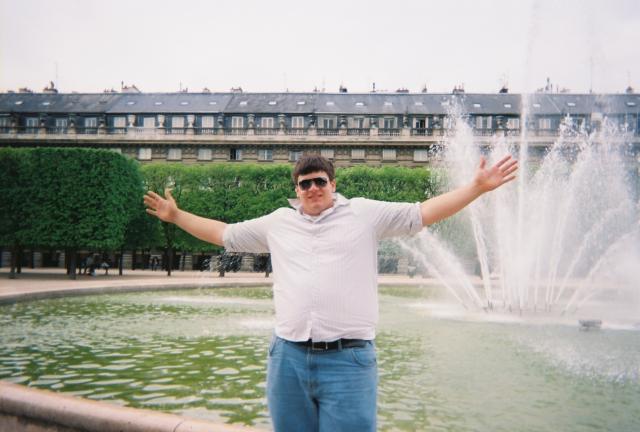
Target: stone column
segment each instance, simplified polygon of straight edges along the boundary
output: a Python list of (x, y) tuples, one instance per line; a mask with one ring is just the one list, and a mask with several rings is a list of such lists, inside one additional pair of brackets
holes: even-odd
[(132, 254), (129, 252), (124, 252), (122, 256), (122, 265), (123, 269), (132, 269), (132, 265), (133, 263), (132, 258)]
[(254, 256), (252, 255), (243, 255), (242, 263), (241, 266), (240, 271), (245, 272), (253, 272)]
[(38, 251), (34, 251), (36, 252), (33, 252), (32, 261), (33, 259), (33, 267), (36, 268), (42, 268), (43, 265), (42, 260), (42, 253)]

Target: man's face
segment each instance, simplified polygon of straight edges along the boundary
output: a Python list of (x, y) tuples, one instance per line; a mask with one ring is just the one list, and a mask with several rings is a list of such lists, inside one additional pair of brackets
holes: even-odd
[(297, 196), (301, 203), (304, 213), (314, 217), (333, 205), (333, 192), (335, 192), (335, 180), (330, 181), (328, 175), (323, 171), (320, 171), (298, 176), (296, 188), (295, 188)]

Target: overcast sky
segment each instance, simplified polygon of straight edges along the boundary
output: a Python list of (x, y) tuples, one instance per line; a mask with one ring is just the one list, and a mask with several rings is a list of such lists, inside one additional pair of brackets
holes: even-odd
[(378, 90), (394, 91), (402, 86), (417, 93), (425, 84), (430, 92), (450, 92), (454, 86), (463, 84), (467, 92), (496, 92), (505, 81), (512, 92), (532, 91), (545, 85), (547, 76), (557, 86), (577, 92), (623, 92), (628, 85), (640, 89), (640, 0), (435, 0), (325, 0), (318, 2), (299, 0), (234, 0), (228, 1), (184, 0), (0, 0), (0, 92), (26, 86), (38, 92), (52, 80), (62, 92), (100, 92), (107, 88), (120, 89), (120, 83), (134, 84), (144, 92), (173, 92), (179, 89), (225, 91), (238, 86), (253, 92), (311, 91), (315, 88), (335, 92), (342, 83), (351, 92), (368, 92), (374, 82)]

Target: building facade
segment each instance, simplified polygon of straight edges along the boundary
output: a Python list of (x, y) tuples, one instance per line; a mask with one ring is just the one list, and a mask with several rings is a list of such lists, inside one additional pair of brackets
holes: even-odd
[(16, 93), (0, 93), (0, 146), (67, 146), (111, 149), (144, 162), (163, 161), (189, 163), (233, 162), (276, 163), (295, 162), (303, 153), (319, 153), (333, 160), (338, 167), (356, 164), (418, 166), (432, 163), (436, 148), (445, 144), (445, 137), (455, 129), (458, 121), (466, 122), (479, 145), (489, 145), (494, 136), (503, 136), (517, 144), (521, 138), (521, 128), (526, 125), (529, 147), (541, 153), (556, 140), (563, 126), (569, 123), (589, 131), (599, 129), (606, 123), (621, 131), (637, 148), (640, 143), (640, 95), (632, 93), (607, 95), (548, 93), (525, 95), (502, 93), (493, 94), (367, 93), (104, 93), (100, 94)]

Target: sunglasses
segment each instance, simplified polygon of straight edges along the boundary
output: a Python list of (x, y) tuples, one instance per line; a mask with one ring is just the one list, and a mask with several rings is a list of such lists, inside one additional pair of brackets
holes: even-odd
[(328, 183), (328, 179), (324, 177), (315, 177), (317, 178), (306, 179), (299, 182), (298, 181), (298, 186), (299, 186), (301, 190), (306, 191), (310, 189), (313, 182), (318, 188), (324, 188)]

